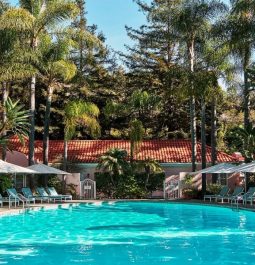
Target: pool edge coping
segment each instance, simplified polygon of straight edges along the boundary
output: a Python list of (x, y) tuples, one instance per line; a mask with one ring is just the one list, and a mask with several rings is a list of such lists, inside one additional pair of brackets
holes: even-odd
[[(81, 204), (100, 204), (112, 202), (148, 202), (155, 203), (184, 204), (202, 206), (217, 207), (229, 209), (236, 210), (237, 208), (227, 204), (211, 203), (201, 201), (197, 201), (175, 200), (164, 200), (160, 199), (150, 200), (151, 199), (145, 200), (147, 199), (139, 200), (117, 199), (114, 199), (110, 200), (104, 200), (82, 201), (77, 201), (65, 203), (61, 203), (48, 205), (44, 204), (45, 205), (35, 205), (37, 206), (32, 205), (26, 208), (6, 209), (8, 210), (0, 212), (0, 217), (6, 216), (10, 216), (22, 214), (32, 211), (49, 210), (54, 210), (60, 208), (68, 208), (74, 206), (78, 206)], [(250, 208), (240, 207), (239, 205), (238, 210), (243, 211), (255, 212), (255, 208)]]

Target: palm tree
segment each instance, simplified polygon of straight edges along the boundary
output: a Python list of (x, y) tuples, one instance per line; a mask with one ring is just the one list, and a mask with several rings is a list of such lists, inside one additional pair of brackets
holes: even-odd
[(1, 123), (0, 128), (0, 145), (4, 147), (6, 146), (7, 141), (10, 136), (14, 135), (18, 136), (21, 142), (22, 142), (24, 141), (24, 137), (28, 135), (29, 129), (29, 121), (28, 123), (29, 116), (29, 112), (28, 110), (24, 110), (24, 106), (20, 104), (19, 105), (19, 101), (14, 102), (9, 98), (8, 97), (1, 111), (1, 115), (4, 111), (6, 117), (5, 121)]
[[(31, 51), (36, 54), (38, 45), (40, 41), (41, 34), (46, 30), (54, 26), (59, 22), (71, 18), (75, 13), (76, 9), (76, 5), (72, 1), (66, 0), (40, 0), (36, 1), (32, 0), (20, 0), (20, 8), (12, 9), (8, 10), (5, 15), (1, 23), (1, 27), (10, 29), (15, 30), (22, 33), (27, 38)], [(29, 165), (34, 164), (34, 149), (35, 127), (35, 95), (36, 75), (33, 75), (31, 79), (30, 88), (30, 109), (31, 113), (30, 118), (29, 149)]]
[(144, 185), (145, 189), (146, 191), (148, 186), (148, 185), (151, 174), (152, 175), (156, 173), (164, 172), (160, 164), (156, 161), (152, 159), (148, 158), (149, 159), (145, 159), (147, 160), (137, 162), (136, 165), (135, 164), (137, 170), (141, 170), (142, 169), (146, 173), (146, 177)]
[(83, 127), (87, 129), (89, 135), (93, 137), (98, 137), (101, 132), (100, 126), (97, 119), (100, 113), (98, 108), (95, 104), (88, 102), (84, 102), (80, 100), (76, 101), (72, 101), (67, 104), (64, 110), (64, 123), (65, 127), (64, 132), (64, 160), (63, 167), (65, 171), (67, 167), (68, 149), (68, 141), (74, 137), (77, 127)]
[(247, 128), (242, 127), (238, 127), (233, 129), (231, 135), (232, 141), (233, 143), (240, 152), (241, 152), (245, 159), (245, 162), (248, 163), (253, 161), (255, 157), (255, 127), (252, 126), (252, 124), (249, 124)]
[(104, 154), (104, 155), (100, 157), (99, 162), (97, 167), (98, 169), (109, 173), (111, 177), (111, 181), (114, 188), (117, 186), (117, 182), (119, 179), (119, 177), (129, 170), (129, 164), (127, 160), (128, 158), (128, 154), (126, 150), (114, 148), (109, 150)]
[(195, 97), (196, 93), (194, 84), (193, 79), (194, 73), (196, 70), (196, 51), (197, 47), (201, 41), (208, 37), (208, 28), (211, 22), (219, 13), (221, 11), (225, 9), (225, 5), (219, 1), (193, 0), (184, 0), (175, 11), (172, 23), (175, 30), (176, 35), (180, 42), (180, 44), (185, 44), (186, 48), (186, 57), (188, 61), (190, 76), (189, 98), (190, 104), (190, 120), (191, 130), (192, 152), (192, 170), (195, 171), (196, 169), (197, 145), (196, 126), (196, 118)]
[(129, 127), (130, 127), (129, 131), (130, 145), (130, 160), (131, 164), (133, 163), (135, 154), (138, 152), (143, 138), (144, 136), (144, 128), (142, 122), (136, 119), (131, 121)]
[[(31, 54), (29, 54), (22, 47), (21, 41), (18, 34), (12, 30), (5, 28), (4, 25), (5, 16), (6, 12), (10, 12), (10, 7), (4, 1), (0, 1), (0, 61), (0, 81), (2, 89), (2, 105), (4, 106), (7, 99), (8, 98), (10, 83), (17, 79), (30, 77), (33, 73), (33, 69), (28, 63)], [(5, 160), (6, 156), (6, 152), (5, 148), (2, 148), (2, 159)], [(5, 123), (6, 117), (5, 111), (3, 111), (2, 116), (2, 122)], [(6, 134), (6, 131), (1, 134)]]
[(250, 101), (250, 93), (248, 75), (248, 69), (250, 65), (252, 57), (252, 52), (254, 49), (254, 23), (255, 7), (254, 9), (255, 1), (253, 0), (231, 0), (231, 8), (229, 16), (220, 24), (220, 29), (224, 34), (226, 42), (230, 49), (231, 54), (233, 55), (235, 59), (238, 58), (241, 60), (241, 68), (242, 68), (244, 84), (243, 89), (243, 99), (244, 121), (244, 128), (248, 128), (250, 121), (249, 113)]
[(75, 64), (68, 59), (69, 52), (72, 42), (68, 39), (64, 38), (58, 38), (53, 43), (49, 36), (45, 36), (43, 40), (39, 45), (38, 49), (41, 54), (38, 66), (38, 75), (41, 80), (47, 85), (47, 94), (45, 116), (44, 122), (43, 145), (43, 163), (47, 165), (48, 163), (49, 141), (50, 114), (51, 110), (52, 97), (55, 89), (63, 85), (63, 83), (67, 82), (73, 78), (76, 73), (76, 68)]

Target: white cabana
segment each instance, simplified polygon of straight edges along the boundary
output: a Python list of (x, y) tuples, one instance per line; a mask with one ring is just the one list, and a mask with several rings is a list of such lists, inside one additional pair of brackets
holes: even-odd
[(6, 162), (2, 160), (0, 160), (0, 173), (5, 174), (16, 174), (14, 175), (21, 174), (37, 174), (37, 170), (36, 172), (35, 170), (23, 167), (13, 164)]
[(201, 170), (193, 173), (191, 174), (224, 174), (233, 173), (238, 172), (234, 169), (238, 167), (232, 164), (226, 163), (221, 163)]
[(28, 175), (37, 174), (37, 171), (23, 167), (10, 163), (0, 160), (0, 172), (1, 174), (5, 174), (12, 175), (13, 177), (14, 186), (16, 187), (17, 183), (17, 175), (23, 175), (22, 181), (23, 182), (19, 184), (26, 187), (26, 176), (24, 175)]
[(26, 169), (32, 170), (36, 172), (35, 174), (40, 174), (51, 175), (55, 174), (53, 175), (70, 175), (70, 173), (57, 169), (53, 167), (48, 166), (44, 164), (37, 164), (30, 166)]
[(245, 185), (244, 184), (245, 188), (245, 193), (247, 190), (247, 179), (249, 176), (250, 175), (246, 173), (255, 173), (255, 162), (253, 162), (249, 163), (245, 164), (245, 163), (238, 166), (237, 166), (231, 170), (230, 168), (229, 171), (231, 171), (227, 173), (235, 173), (239, 172), (244, 174), (243, 177), (244, 177)]
[(229, 169), (229, 172), (226, 173), (230, 173), (238, 172), (247, 173), (255, 173), (255, 162), (250, 162), (252, 163), (242, 164), (241, 165), (234, 167), (236, 168)]

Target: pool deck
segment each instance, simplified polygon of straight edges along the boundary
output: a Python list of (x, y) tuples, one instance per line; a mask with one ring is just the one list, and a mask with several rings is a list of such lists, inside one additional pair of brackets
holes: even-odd
[(8, 205), (4, 205), (3, 207), (0, 207), (0, 216), (10, 215), (14, 215), (26, 212), (28, 210), (33, 210), (35, 211), (43, 209), (56, 209), (59, 207), (68, 207), (74, 205), (76, 205), (82, 203), (101, 203), (104, 201), (96, 200), (71, 200), (73, 201), (69, 201), (60, 203), (45, 203), (41, 204), (39, 203), (27, 205), (26, 204), (24, 208), (21, 206), (17, 206), (16, 209), (13, 205), (10, 209)]
[(119, 200), (75, 200), (66, 202), (58, 203), (48, 203), (40, 204), (38, 203), (23, 207), (21, 206), (14, 208), (14, 206), (13, 205), (10, 209), (8, 205), (4, 205), (4, 207), (0, 207), (0, 216), (13, 215), (20, 214), (25, 212), (28, 210), (35, 211), (43, 209), (56, 209), (60, 207), (64, 207), (64, 208), (83, 203), (89, 203), (100, 204), (104, 202), (130, 201), (137, 201), (154, 202), (179, 203), (193, 204), (211, 206), (230, 208), (234, 210), (238, 210), (236, 209), (243, 210), (254, 211), (255, 213), (255, 205), (247, 205), (239, 204), (238, 208), (237, 209), (236, 205), (232, 206), (228, 203), (220, 203), (210, 202), (206, 201), (206, 202), (198, 200), (165, 200), (161, 199), (147, 200), (146, 199), (142, 200), (121, 200), (117, 199)]

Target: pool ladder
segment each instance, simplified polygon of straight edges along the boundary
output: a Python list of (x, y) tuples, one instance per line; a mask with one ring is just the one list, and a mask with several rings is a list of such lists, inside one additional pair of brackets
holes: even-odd
[(239, 212), (239, 203), (238, 199), (234, 200), (231, 200), (231, 207), (232, 211), (236, 211)]

